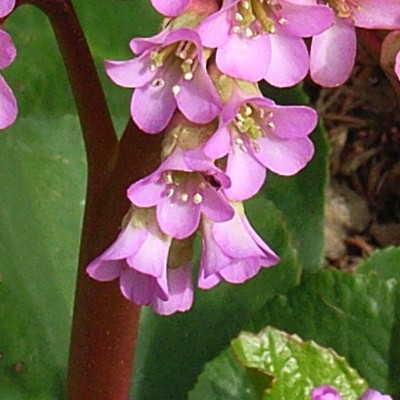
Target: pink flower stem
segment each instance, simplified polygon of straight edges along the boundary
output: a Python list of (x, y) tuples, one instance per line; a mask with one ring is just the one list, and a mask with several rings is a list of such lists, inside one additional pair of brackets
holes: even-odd
[(117, 234), (122, 217), (127, 210), (126, 189), (134, 181), (142, 177), (157, 166), (159, 159), (161, 137), (150, 137), (143, 134), (130, 122), (119, 145), (100, 81), (86, 40), (73, 6), (70, 0), (19, 0), (18, 5), (31, 4), (40, 8), (49, 18), (61, 51), (75, 99), (82, 128), (88, 161), (88, 174), (87, 195), (82, 235), (72, 331), (67, 387), (67, 400), (107, 399), (120, 400), (128, 400), (135, 347), (140, 314), (140, 309), (122, 298), (116, 282), (102, 283), (91, 280), (85, 272), (87, 264), (109, 245)]

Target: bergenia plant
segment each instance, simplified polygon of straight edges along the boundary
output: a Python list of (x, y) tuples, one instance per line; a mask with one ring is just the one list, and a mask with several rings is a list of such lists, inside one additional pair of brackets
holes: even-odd
[[(0, 155), (2, 160), (0, 210), (0, 399), (137, 400), (170, 399), (393, 400), (400, 397), (399, 340), (400, 259), (398, 190), (400, 145), (398, 102), (400, 91), (400, 0), (137, 0), (112, 2), (99, 0), (27, 0), (0, 0)], [(348, 251), (333, 262), (332, 249)], [(78, 119), (82, 129), (83, 147), (77, 139)], [(52, 28), (62, 59), (50, 38)], [(377, 251), (366, 261), (374, 249), (391, 244), (391, 248)], [(80, 249), (76, 240), (82, 220)], [(370, 114), (379, 114), (374, 124), (369, 121)], [(49, 19), (48, 25), (34, 7)], [(330, 169), (328, 143), (332, 144)], [(86, 199), (82, 191), (86, 179)], [(328, 186), (328, 173), (334, 182)]]

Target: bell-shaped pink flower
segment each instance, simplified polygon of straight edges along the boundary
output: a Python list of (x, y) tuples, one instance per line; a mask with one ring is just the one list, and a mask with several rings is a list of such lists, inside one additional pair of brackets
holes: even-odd
[(230, 200), (237, 201), (248, 199), (257, 193), (264, 182), (267, 169), (281, 175), (293, 175), (300, 171), (312, 158), (314, 151), (314, 147), (308, 136), (316, 126), (318, 118), (316, 113), (313, 109), (303, 106), (279, 106), (269, 99), (261, 97), (254, 97), (228, 103), (222, 113), (219, 128), (204, 146), (204, 153), (214, 160), (228, 155), (226, 172), (232, 182), (230, 187), (223, 190)]
[(127, 217), (128, 222), (114, 243), (87, 267), (87, 273), (94, 279), (100, 281), (110, 281), (119, 278), (121, 292), (129, 300), (138, 305), (151, 305), (156, 312), (164, 315), (168, 315), (178, 311), (186, 311), (192, 306), (193, 296), (191, 266), (189, 262), (177, 268), (167, 268), (168, 259), (172, 238), (161, 232), (157, 224), (153, 210), (147, 210), (133, 209)]
[(171, 32), (167, 29), (152, 38), (142, 39), (133, 39), (130, 45), (133, 52), (140, 56), (127, 61), (107, 61), (105, 65), (108, 74), (114, 82), (123, 87), (135, 88), (131, 104), (131, 110), (132, 118), (142, 130), (148, 133), (159, 133), (167, 126), (177, 106), (189, 121), (197, 123), (207, 123), (216, 117), (222, 107), (218, 94), (207, 72), (200, 37), (195, 31), (187, 28), (182, 28)]
[[(18, 110), (16, 99), (11, 89), (6, 82), (4, 78), (0, 75), (0, 129), (4, 129), (13, 124), (17, 116)], [(14, 60), (16, 56), (16, 49), (10, 35), (4, 30), (0, 29), (0, 70), (7, 68)], [(6, 2), (1, 4), (0, 12), (8, 14), (14, 5), (14, 2)]]
[(128, 197), (133, 204), (138, 207), (157, 207), (157, 218), (159, 226), (164, 233), (176, 239), (183, 239), (192, 235), (198, 227), (202, 213), (213, 221), (227, 221), (233, 217), (234, 212), (224, 195), (221, 189), (229, 187), (230, 179), (199, 151), (191, 152), (188, 157), (181, 148), (177, 147), (173, 152), (154, 173), (135, 183), (128, 190)]
[(241, 203), (235, 204), (236, 211), (234, 216), (231, 220), (224, 222), (214, 222), (204, 217), (202, 223), (203, 250), (200, 269), (200, 273), (198, 287), (205, 289), (209, 289), (213, 287), (223, 280), (235, 284), (242, 283), (255, 276), (262, 267), (269, 267), (278, 263), (279, 258), (263, 241), (252, 228), (245, 215), (243, 207)]
[(313, 37), (312, 41), (310, 59), (310, 70), (312, 79), (317, 83), (326, 87), (334, 87), (342, 84), (348, 79), (354, 66), (356, 56), (357, 42), (355, 27), (370, 29), (396, 29), (400, 28), (400, 0), (332, 0), (328, 2), (332, 7), (336, 13), (334, 24), (328, 29), (320, 34)]
[(308, 1), (275, 0), (266, 2), (243, 0), (225, 0), (221, 10), (207, 18), (198, 28), (204, 46), (217, 48), (216, 62), (219, 69), (224, 73), (239, 79), (255, 82), (263, 79), (275, 86), (280, 87), (291, 86), (301, 81), (307, 73), (309, 68), (309, 57), (307, 48), (302, 38), (307, 37), (321, 33), (331, 25), (333, 20), (333, 13), (326, 5), (312, 4)]

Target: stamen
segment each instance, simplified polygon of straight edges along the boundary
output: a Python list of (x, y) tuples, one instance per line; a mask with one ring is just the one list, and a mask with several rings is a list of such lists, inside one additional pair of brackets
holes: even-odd
[(184, 79), (189, 81), (193, 79), (193, 74), (192, 72), (188, 72), (184, 74)]
[(174, 85), (171, 90), (173, 91), (171, 92), (175, 95), (178, 95), (181, 89), (179, 85)]
[(235, 15), (235, 19), (237, 22), (241, 22), (245, 19), (244, 18), (240, 13), (236, 13)]
[(244, 112), (246, 116), (250, 116), (252, 113), (252, 108), (250, 106), (246, 105), (245, 110)]
[(235, 26), (232, 28), (232, 32), (235, 34), (239, 34), (241, 32), (241, 28), (239, 26)]
[(274, 122), (271, 121), (267, 123), (267, 125), (270, 129), (271, 127), (271, 130), (275, 130), (276, 128), (276, 124), (275, 126)]
[(193, 197), (193, 202), (196, 204), (201, 204), (203, 200), (203, 196), (199, 193), (196, 193)]
[(252, 30), (250, 30), (252, 29), (248, 27), (245, 29), (245, 33), (246, 37), (250, 38), (253, 37), (254, 34)]
[(174, 194), (174, 192), (175, 192), (173, 188), (170, 188), (167, 192), (166, 194), (167, 198), (171, 198)]
[(183, 202), (187, 202), (189, 198), (189, 195), (186, 193), (182, 193), (180, 197), (181, 201)]
[(282, 17), (278, 20), (278, 23), (281, 25), (285, 25), (289, 23), (287, 22), (289, 22), (286, 18)]
[(174, 182), (172, 175), (172, 173), (168, 171), (169, 172), (165, 172), (163, 178), (164, 178), (164, 182), (167, 184), (173, 184)]

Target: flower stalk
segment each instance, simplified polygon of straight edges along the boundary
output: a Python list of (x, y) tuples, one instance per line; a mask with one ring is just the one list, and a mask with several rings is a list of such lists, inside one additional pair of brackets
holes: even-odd
[[(87, 195), (82, 234), (71, 340), (66, 399), (71, 400), (104, 399), (126, 400), (129, 395), (134, 352), (140, 315), (140, 308), (122, 298), (115, 283), (104, 284), (94, 281), (87, 276), (85, 269), (88, 263), (110, 243), (119, 227), (122, 216), (127, 212), (128, 204), (125, 195), (127, 186), (153, 169), (158, 161), (160, 138), (144, 139), (138, 128), (129, 122), (122, 139), (119, 144), (112, 122), (110, 114), (90, 50), (73, 6), (70, 0), (21, 0), (16, 5), (31, 4), (41, 9), (49, 18), (62, 54), (76, 103), (83, 134), (88, 163)], [(132, 163), (132, 157), (139, 162)]]

